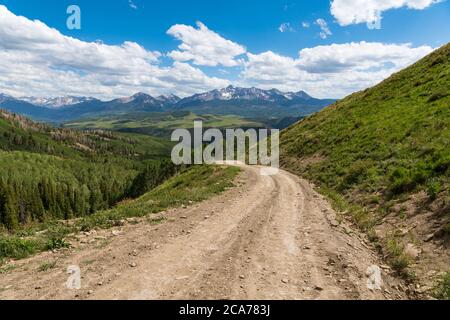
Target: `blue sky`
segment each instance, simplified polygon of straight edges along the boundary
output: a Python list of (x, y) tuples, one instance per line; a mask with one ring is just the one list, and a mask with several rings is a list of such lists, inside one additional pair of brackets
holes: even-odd
[[(15, 82), (13, 73), (7, 78), (0, 78), (0, 91), (15, 95), (91, 95), (105, 98), (119, 96), (142, 90), (152, 94), (174, 93), (184, 95), (229, 84), (256, 86), (267, 88), (274, 87), (287, 91), (306, 90), (317, 96), (340, 97), (373, 84), (449, 41), (450, 37), (450, 6), (448, 0), (437, 3), (433, 0), (392, 0), (392, 6), (376, 8), (376, 0), (370, 0), (358, 10), (358, 0), (334, 0), (334, 10), (329, 0), (297, 1), (216, 0), (180, 1), (119, 0), (113, 1), (55, 0), (0, 0), (13, 16), (10, 20), (21, 25), (18, 16), (23, 16), (32, 21), (38, 19), (50, 28), (55, 28), (64, 36), (69, 36), (87, 43), (100, 41), (112, 50), (122, 47), (125, 42), (134, 42), (149, 52), (158, 52), (151, 66), (142, 66), (157, 76), (152, 80), (136, 72), (138, 66), (132, 70), (122, 70), (119, 74), (129, 71), (126, 76), (128, 83), (114, 79), (109, 82), (101, 74), (112, 74), (110, 71), (88, 66), (84, 58), (71, 55), (62, 61), (56, 55), (69, 49), (63, 46), (64, 41), (54, 39), (61, 48), (52, 53), (20, 48), (20, 54), (35, 56), (36, 61), (44, 59), (48, 64), (45, 72), (64, 81), (74, 73), (80, 78), (74, 79), (74, 83), (93, 82), (85, 88), (59, 84), (52, 90), (52, 83), (44, 84), (40, 81), (23, 80)], [(7, 54), (19, 49), (5, 43), (12, 40), (38, 42), (3, 27), (0, 14), (0, 53)], [(73, 3), (81, 8), (81, 30), (68, 30), (66, 9)], [(365, 22), (373, 12), (382, 17), (380, 29), (369, 29)], [(134, 51), (126, 50), (124, 59), (143, 59), (144, 63), (149, 60)], [(200, 27), (195, 24), (199, 21), (203, 24), (205, 33), (213, 33), (222, 39), (202, 37), (202, 32), (194, 34)], [(186, 50), (176, 48), (183, 43), (193, 50), (175, 58), (169, 52)], [(229, 50), (236, 54), (225, 57), (216, 55)], [(207, 57), (204, 45), (216, 48)], [(309, 47), (312, 51), (301, 56), (298, 52)], [(223, 58), (238, 62), (221, 64)], [(362, 12), (370, 6), (374, 6), (372, 11)], [(36, 39), (47, 32), (42, 29)], [(23, 70), (43, 67), (34, 65)], [(318, 65), (328, 66), (320, 71)], [(363, 75), (367, 72), (371, 73), (370, 78)], [(23, 28), (36, 28), (31, 24)], [(116, 61), (107, 64), (111, 68)], [(173, 33), (167, 33), (172, 27)], [(183, 79), (185, 73), (190, 74)]]

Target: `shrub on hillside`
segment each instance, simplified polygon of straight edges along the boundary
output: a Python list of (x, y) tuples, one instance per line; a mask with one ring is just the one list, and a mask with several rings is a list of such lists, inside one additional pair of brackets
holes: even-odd
[(400, 167), (393, 170), (389, 178), (391, 182), (391, 186), (390, 189), (393, 194), (399, 194), (407, 192), (412, 191), (415, 187), (416, 186), (412, 179), (411, 174), (409, 170), (405, 168)]
[(437, 199), (438, 195), (441, 191), (442, 188), (440, 183), (436, 181), (433, 181), (429, 183), (427, 187), (427, 193), (431, 200), (435, 200)]
[(33, 254), (39, 250), (40, 245), (37, 241), (31, 240), (22, 239), (17, 237), (0, 237), (0, 259), (5, 258), (10, 258), (19, 259), (27, 257)]
[(450, 272), (447, 272), (442, 276), (436, 289), (435, 290), (435, 296), (437, 299), (446, 300), (450, 300)]

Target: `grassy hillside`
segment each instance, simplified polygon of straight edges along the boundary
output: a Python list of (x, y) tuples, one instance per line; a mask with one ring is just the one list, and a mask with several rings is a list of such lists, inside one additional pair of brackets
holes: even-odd
[[(375, 87), (352, 95), (338, 102), (321, 112), (303, 120), (282, 133), (282, 162), (285, 167), (312, 180), (344, 207), (352, 212), (362, 227), (369, 229), (384, 222), (388, 218), (406, 226), (411, 222), (420, 222), (416, 230), (419, 244), (424, 242), (425, 232), (435, 232), (435, 238), (446, 238), (450, 232), (450, 192), (450, 45), (446, 45), (412, 66), (392, 76)], [(426, 214), (424, 222), (429, 228), (421, 227), (420, 214)]]

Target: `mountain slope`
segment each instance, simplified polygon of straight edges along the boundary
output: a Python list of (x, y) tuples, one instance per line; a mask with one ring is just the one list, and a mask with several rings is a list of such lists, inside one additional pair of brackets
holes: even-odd
[(50, 119), (53, 113), (51, 109), (43, 107), (38, 106), (25, 101), (20, 100), (13, 97), (2, 94), (0, 94), (0, 108), (8, 111), (12, 112), (35, 119), (39, 120), (46, 119)]
[[(154, 173), (162, 166), (169, 168), (163, 172), (172, 173), (173, 165), (166, 160), (170, 154), (171, 144), (151, 137), (102, 131), (84, 132), (74, 130), (53, 128), (46, 125), (35, 123), (23, 117), (0, 110), (0, 206), (0, 237), (4, 228), (15, 230), (23, 226), (55, 219), (65, 219), (90, 215), (98, 210), (108, 208), (129, 195), (131, 190), (136, 194), (147, 191), (140, 188), (143, 184), (135, 185), (141, 171), (156, 179), (167, 178), (164, 174), (158, 175)], [(4, 243), (0, 242), (0, 260), (3, 255)]]
[[(448, 44), (410, 67), (392, 76), (375, 87), (352, 95), (338, 102), (321, 112), (305, 119), (281, 133), (282, 161), (285, 167), (314, 181), (343, 207), (353, 213), (360, 225), (381, 237), (386, 245), (388, 258), (401, 270), (418, 257), (404, 255), (401, 250), (419, 246), (423, 252), (423, 262), (432, 255), (436, 270), (450, 267), (448, 250), (438, 250), (439, 256), (434, 258), (433, 250), (441, 245), (448, 246), (450, 227), (450, 189), (450, 45)], [(413, 244), (406, 234), (415, 239)], [(430, 266), (423, 266), (425, 271)]]
[(146, 157), (153, 157), (166, 156), (170, 154), (171, 147), (171, 143), (160, 139), (147, 136), (115, 133), (100, 130), (92, 131), (80, 131), (68, 129), (55, 128), (47, 125), (34, 122), (22, 116), (16, 115), (0, 109), (0, 151), (22, 151), (80, 158), (98, 156), (111, 158), (112, 156), (127, 157), (134, 159), (142, 159)]

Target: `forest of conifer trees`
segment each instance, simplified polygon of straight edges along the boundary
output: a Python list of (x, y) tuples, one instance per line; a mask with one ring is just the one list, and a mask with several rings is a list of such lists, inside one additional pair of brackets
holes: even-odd
[(91, 215), (97, 211), (109, 208), (124, 199), (139, 196), (155, 187), (176, 173), (177, 169), (167, 158), (168, 148), (160, 141), (151, 140), (147, 137), (124, 135), (104, 131), (88, 132), (53, 128), (45, 125), (37, 124), (25, 118), (2, 111), (0, 117), (0, 227), (11, 231), (31, 223), (47, 221), (52, 219), (63, 220)]

